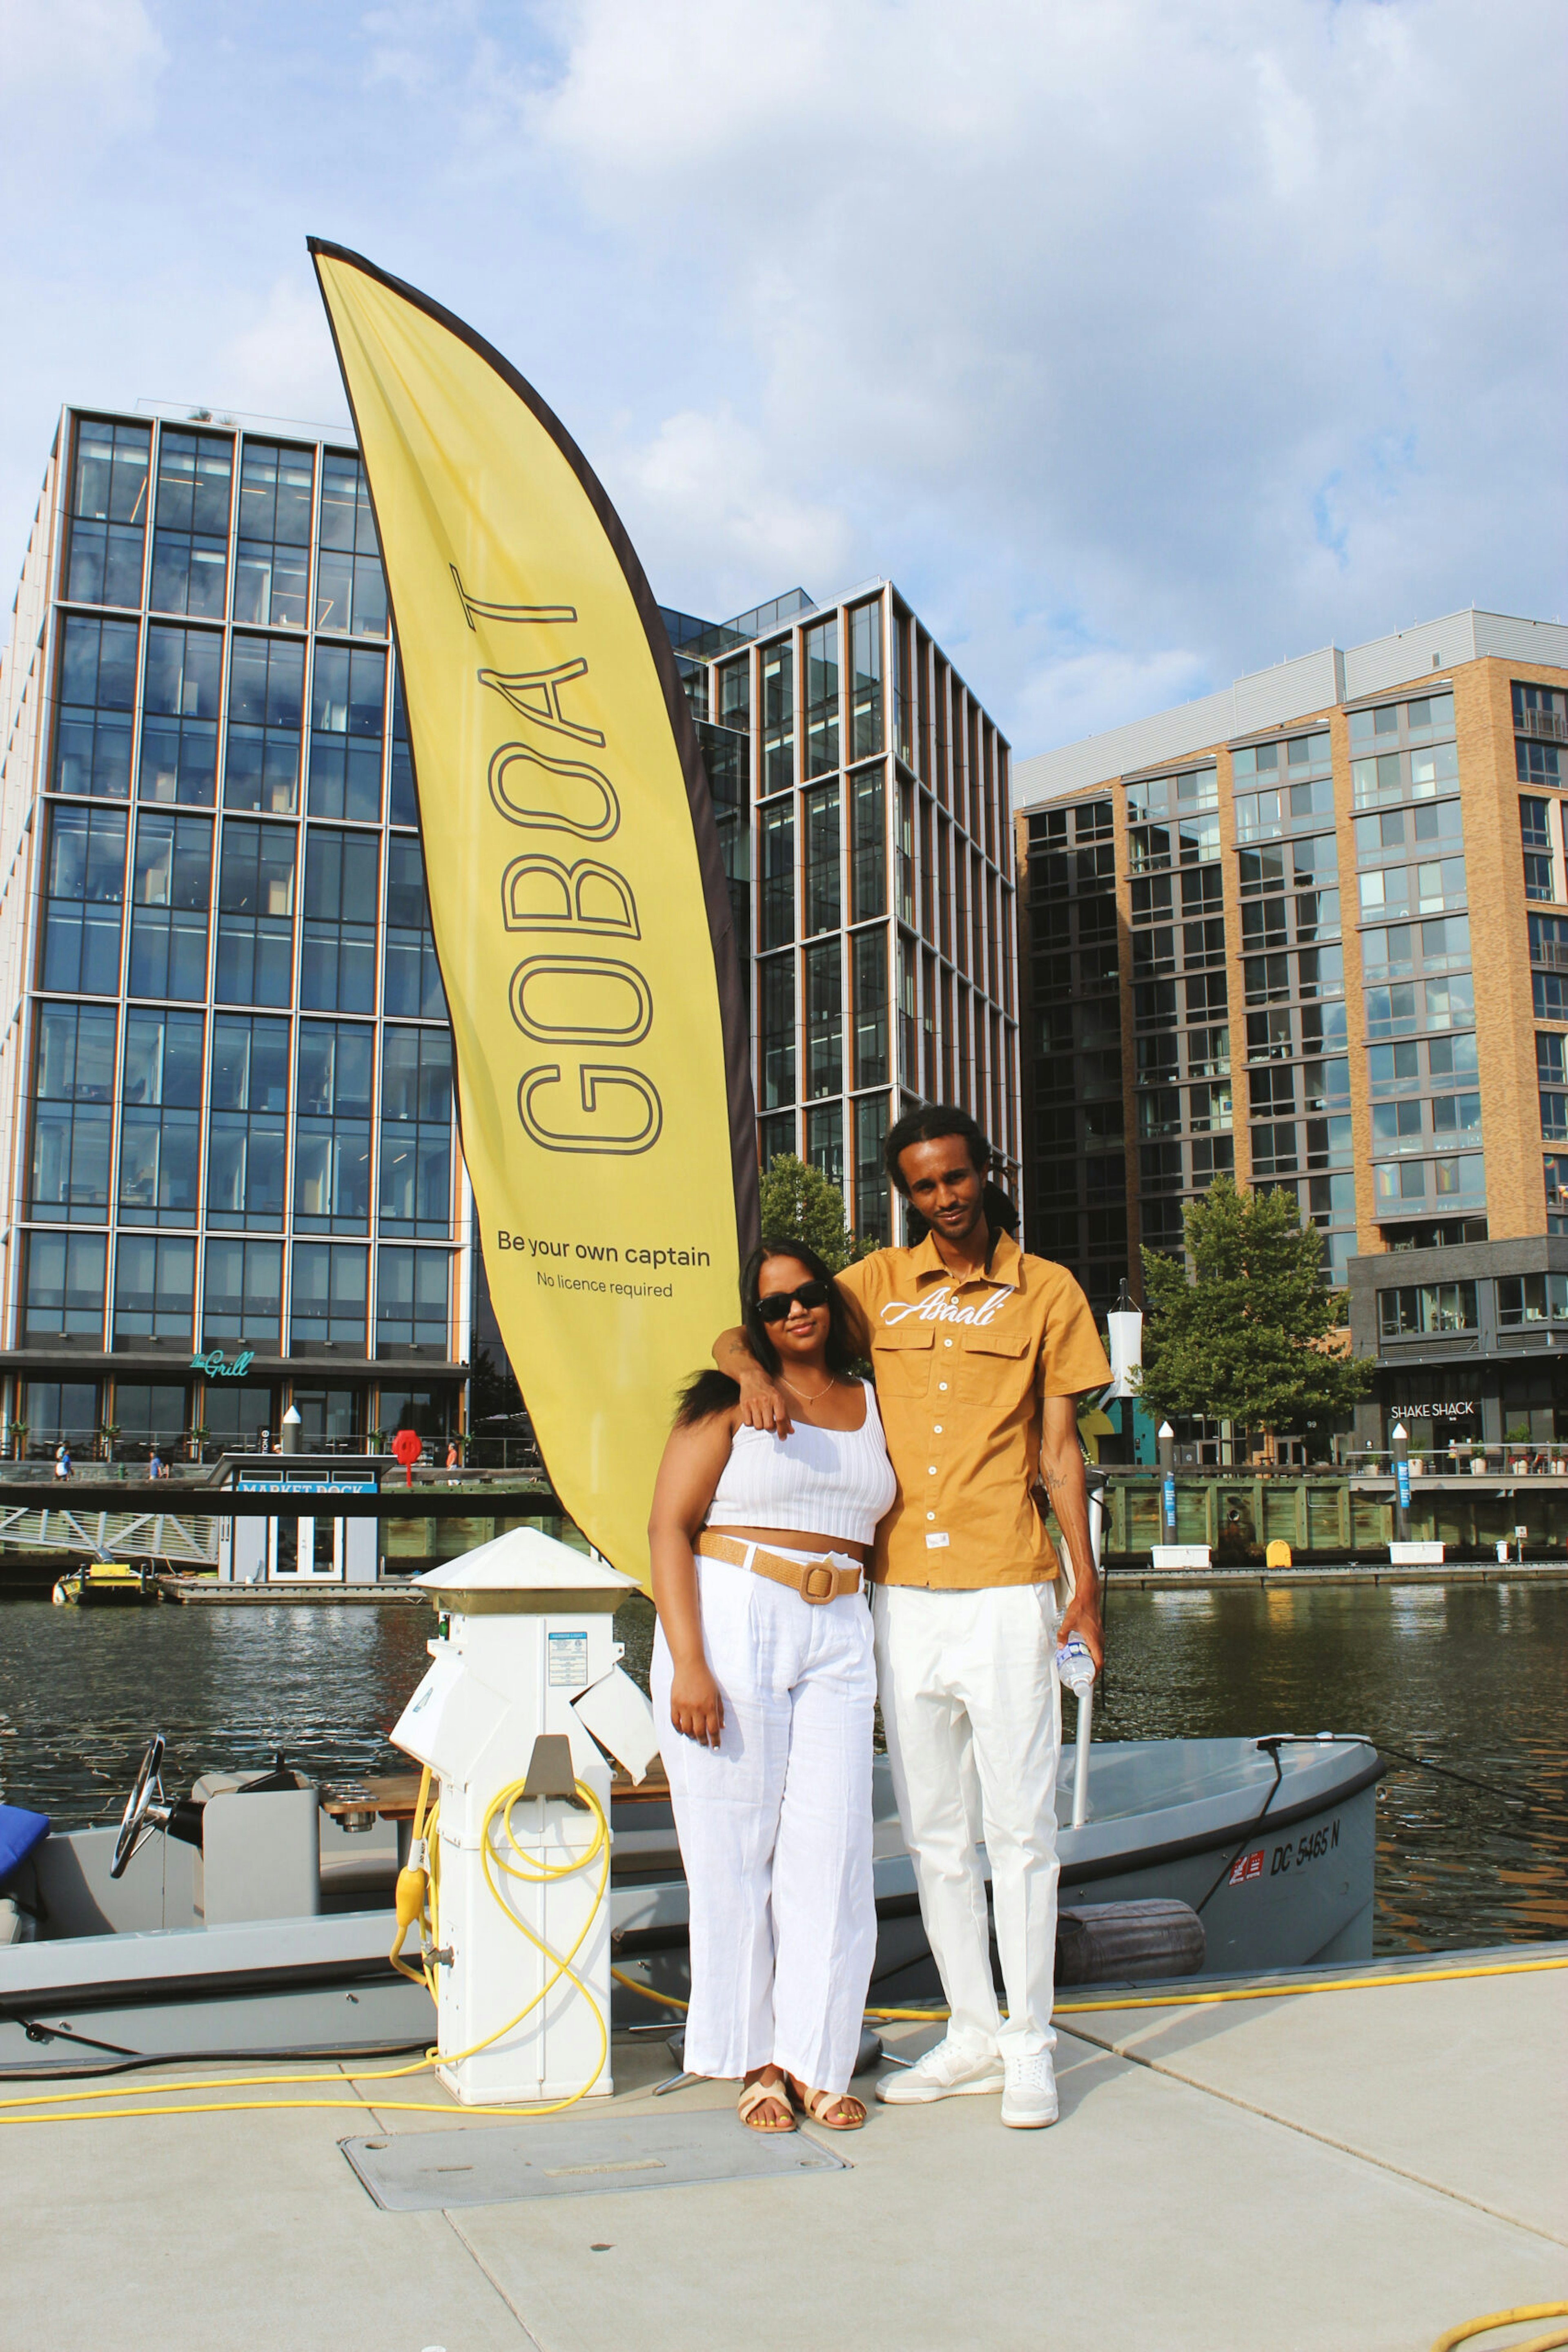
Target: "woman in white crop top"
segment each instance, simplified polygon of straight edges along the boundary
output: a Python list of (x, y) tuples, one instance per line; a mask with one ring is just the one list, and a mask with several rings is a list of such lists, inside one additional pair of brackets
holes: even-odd
[(877, 1937), (872, 1872), (871, 1773), (875, 1674), (862, 1576), (878, 1523), (897, 1491), (871, 1385), (853, 1377), (842, 1307), (827, 1266), (798, 1241), (768, 1241), (750, 1258), (742, 1278), (742, 1315), (753, 1351), (788, 1388), (796, 1418), (789, 1439), (740, 1425), (737, 1384), (716, 1370), (700, 1374), (686, 1390), (660, 1470), (650, 1528), (656, 1632), (652, 1683), (689, 1895), (691, 1993), (683, 2063), (694, 2074), (742, 2078), (740, 2118), (754, 2130), (793, 2130), (796, 2107), (827, 2128), (858, 2129), (866, 2109), (849, 2093)]

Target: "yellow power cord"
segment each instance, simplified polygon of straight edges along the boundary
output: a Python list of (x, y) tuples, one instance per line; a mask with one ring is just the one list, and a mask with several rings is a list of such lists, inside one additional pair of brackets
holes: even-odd
[[(482, 1830), (481, 1858), (486, 1886), (509, 1920), (553, 1966), (541, 1989), (515, 2015), (471, 2046), (455, 2052), (427, 2051), (423, 2059), (398, 2068), (357, 2074), (350, 2079), (362, 2083), (402, 2080), (475, 2055), (517, 2028), (564, 1979), (587, 2000), (600, 2032), (600, 2056), (588, 2082), (568, 2097), (549, 2104), (467, 2107), (457, 2112), (517, 2120), (557, 2115), (582, 2100), (602, 2072), (609, 2055), (609, 2027), (591, 1990), (571, 1965), (601, 1909), (610, 1876), (611, 1831), (604, 1809), (589, 1785), (577, 1780), (576, 1791), (595, 1820), (594, 1836), (584, 1851), (559, 1864), (542, 1863), (519, 1847), (511, 1826), (511, 1810), (525, 1791), (522, 1778), (498, 1791), (487, 1810)], [(119, 2083), (111, 2089), (68, 2089), (0, 2101), (0, 2126), (80, 2122), (153, 2116), (311, 2108), (453, 2114), (447, 2104), (349, 2097), (184, 2103), (177, 2105), (107, 2107), (87, 2103), (143, 2095)], [(566, 1878), (589, 1866), (597, 1857), (601, 1866), (592, 1901), (580, 1932), (565, 1956), (559, 1955), (512, 1910), (492, 1874), (492, 1862), (507, 1875), (538, 1886)], [(428, 1874), (416, 1864), (400, 1873), (397, 1895), (399, 1930), (390, 1957), (402, 1973), (435, 1993), (426, 1960), (419, 1976), (399, 1958), (407, 1930), (428, 1901), (431, 1949), (436, 1945), (439, 1914), (439, 1846), (432, 1844)], [(152, 2082), (146, 2093), (343, 2084), (341, 2074), (211, 2078), (173, 2085)], [(438, 1819), (438, 1806), (424, 1818), (431, 1775), (423, 1773), (414, 1822), (428, 1837)], [(490, 1832), (498, 1813), (515, 1863), (496, 1852)], [(419, 1907), (402, 1916), (415, 1880), (422, 1881)], [(77, 2113), (14, 2113), (12, 2109), (84, 2108)]]
[[(1281, 1983), (1151, 1996), (1131, 1996), (1054, 2003), (1052, 2017), (1130, 2009), (1169, 2008), (1345, 1991), (1358, 1991), (1455, 1979), (1549, 1971), (1568, 1967), (1568, 1957), (1406, 1972), (1385, 1977)], [(903, 2021), (942, 2022), (951, 2014), (946, 2009), (868, 2008), (862, 2014), (872, 2023)], [(615, 1980), (646, 2000), (684, 2011), (689, 2005), (672, 1995), (656, 1991), (612, 1966), (611, 1973)], [(1520, 2347), (1516, 2352), (1534, 2352), (1534, 2347)]]
[[(1557, 2302), (1514, 2307), (1472, 2319), (1443, 2334), (1434, 2344), (1431, 2352), (1454, 2352), (1456, 2347), (1472, 2338), (1507, 2326), (1568, 2316), (1568, 2303)], [(1555, 2352), (1555, 2347), (1568, 2347), (1568, 2331), (1554, 2330), (1506, 2347), (1500, 2347), (1499, 2352)]]

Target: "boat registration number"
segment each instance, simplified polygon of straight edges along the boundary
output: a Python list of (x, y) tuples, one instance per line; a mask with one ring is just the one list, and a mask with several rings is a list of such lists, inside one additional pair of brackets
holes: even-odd
[(1319, 1860), (1337, 1847), (1340, 1837), (1340, 1820), (1336, 1816), (1333, 1822), (1304, 1834), (1294, 1843), (1288, 1842), (1273, 1850), (1270, 1866), (1270, 1877), (1301, 1868)]

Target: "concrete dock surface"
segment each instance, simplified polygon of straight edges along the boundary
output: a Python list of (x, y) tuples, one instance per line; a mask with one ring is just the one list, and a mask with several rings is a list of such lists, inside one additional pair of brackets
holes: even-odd
[[(5, 2130), (0, 2341), (16, 2352), (775, 2352), (814, 2341), (925, 2352), (1425, 2352), (1442, 2331), (1481, 2313), (1568, 2297), (1568, 1944), (1424, 1958), (1337, 1974), (1358, 1987), (1203, 2003), (1204, 1986), (1157, 1989), (1155, 2006), (1079, 2008), (1059, 2014), (1061, 2121), (1040, 2133), (1004, 2130), (995, 2096), (872, 2111), (860, 2134), (814, 2134), (847, 2168), (768, 2179), (562, 2194), (444, 2211), (383, 2211), (350, 2168), (340, 2141), (433, 2130), (473, 2136), (499, 2126), (464, 2115), (429, 2077), (359, 2086), (365, 2099), (429, 2101), (436, 2114), (286, 2105), (357, 2087), (340, 2066), (333, 2084), (184, 2094), (264, 2100), (265, 2110)], [(572, 2110), (650, 2132), (680, 2113), (733, 2111), (734, 2086), (701, 2083), (651, 2099), (672, 2068), (662, 2037), (616, 2035), (616, 2095)], [(108, 2107), (172, 2103), (198, 2069), (116, 2078)], [(940, 2030), (911, 2023), (883, 2028), (888, 2048), (914, 2057)], [(1406, 1982), (1411, 1973), (1557, 1961), (1534, 1971)], [(1539, 2323), (1485, 2338), (1486, 2352), (1541, 2332)]]

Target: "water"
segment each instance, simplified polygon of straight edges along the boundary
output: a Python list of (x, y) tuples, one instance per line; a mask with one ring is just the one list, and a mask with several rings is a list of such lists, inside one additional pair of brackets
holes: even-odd
[[(1563, 1706), (1568, 1642), (1568, 1583), (1113, 1593), (1111, 1608), (1108, 1695), (1096, 1706), (1096, 1734), (1117, 1738), (1359, 1730), (1493, 1785), (1493, 1794), (1395, 1761), (1379, 1791), (1378, 1950), (1438, 1949), (1568, 1936), (1568, 1714)], [(84, 1612), (14, 1601), (0, 1606), (0, 1795), (49, 1812), (61, 1827), (117, 1818), (147, 1737), (161, 1728), (168, 1742), (165, 1786), (183, 1790), (204, 1767), (264, 1768), (276, 1747), (322, 1780), (407, 1768), (385, 1736), (423, 1669), (431, 1620), (421, 1608), (177, 1608)], [(617, 1619), (629, 1666), (645, 1680), (652, 1612), (636, 1603)]]

